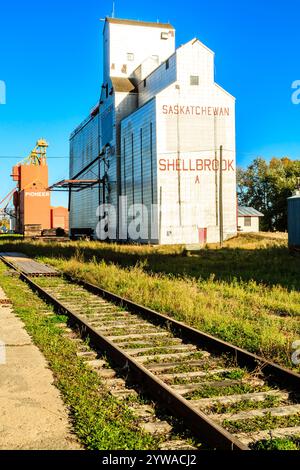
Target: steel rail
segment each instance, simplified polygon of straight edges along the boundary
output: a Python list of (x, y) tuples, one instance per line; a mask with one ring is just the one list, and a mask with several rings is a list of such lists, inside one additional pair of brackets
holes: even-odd
[(29, 285), (32, 290), (37, 293), (45, 301), (53, 305), (57, 311), (68, 316), (70, 325), (78, 327), (82, 337), (90, 339), (93, 346), (109, 356), (121, 369), (128, 370), (137, 381), (158, 403), (162, 405), (177, 417), (181, 418), (189, 428), (199, 436), (205, 437), (206, 442), (214, 448), (233, 451), (244, 451), (251, 450), (223, 428), (211, 420), (207, 415), (191, 406), (190, 403), (177, 393), (170, 387), (107, 338), (97, 331), (82, 318), (37, 284), (8, 261), (1, 257), (2, 261), (8, 266), (18, 272), (20, 279)]
[(275, 380), (284, 384), (285, 387), (290, 387), (300, 393), (300, 374), (299, 374), (243, 349), (189, 326), (170, 317), (135, 303), (103, 289), (93, 284), (65, 275), (69, 281), (76, 283), (92, 293), (102, 297), (114, 303), (124, 307), (130, 311), (143, 316), (154, 322), (171, 329), (176, 334), (182, 335), (192, 343), (200, 347), (215, 351), (222, 354), (230, 353), (234, 358), (238, 365), (247, 367), (253, 370), (260, 368), (264, 374), (270, 376)]
[[(190, 406), (190, 402), (177, 393), (170, 387), (107, 338), (97, 331), (82, 318), (67, 307), (28, 277), (9, 262), (1, 257), (2, 261), (11, 268), (19, 272), (20, 278), (24, 281), (45, 300), (55, 306), (55, 308), (69, 317), (70, 323), (78, 326), (83, 337), (89, 337), (95, 347), (107, 353), (118, 366), (129, 370), (139, 383), (141, 383), (152, 396), (174, 414), (182, 418), (187, 425), (198, 435), (202, 433), (210, 445), (219, 449), (230, 450), (251, 450), (231, 434), (214, 422), (204, 413)], [(132, 313), (136, 313), (148, 319), (153, 323), (169, 328), (175, 334), (179, 335), (193, 344), (201, 348), (233, 356), (238, 364), (254, 370), (258, 368), (266, 375), (274, 381), (284, 384), (285, 389), (289, 387), (297, 394), (300, 389), (300, 375), (286, 368), (280, 366), (254, 354), (188, 326), (167, 316), (133, 302), (85, 281), (74, 278), (68, 275), (63, 275), (67, 280), (82, 287), (91, 293), (113, 303), (125, 308)]]

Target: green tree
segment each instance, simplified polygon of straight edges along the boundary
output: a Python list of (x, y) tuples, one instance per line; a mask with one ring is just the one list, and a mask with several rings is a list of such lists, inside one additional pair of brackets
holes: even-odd
[(287, 157), (281, 158), (273, 158), (269, 163), (263, 158), (259, 157), (252, 162), (247, 169), (238, 168), (238, 197), (240, 205), (252, 207), (262, 212), (265, 216), (262, 221), (261, 226), (262, 230), (271, 231), (287, 231), (287, 198), (291, 196), (297, 185), (297, 180), (300, 176), (300, 161), (293, 161)]

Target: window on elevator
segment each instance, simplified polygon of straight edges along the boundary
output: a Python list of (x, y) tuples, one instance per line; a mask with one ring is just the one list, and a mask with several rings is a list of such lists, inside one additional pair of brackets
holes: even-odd
[(190, 76), (190, 85), (193, 86), (198, 86), (199, 84), (199, 76), (195, 76), (194, 75)]

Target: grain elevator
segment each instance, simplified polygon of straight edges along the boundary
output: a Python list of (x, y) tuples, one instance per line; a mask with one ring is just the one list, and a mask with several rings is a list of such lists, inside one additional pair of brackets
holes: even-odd
[(196, 38), (176, 49), (174, 27), (169, 24), (154, 23), (107, 18), (104, 25), (103, 38), (103, 82), (100, 99), (87, 118), (73, 132), (70, 139), (70, 180), (80, 177), (86, 180), (97, 179), (97, 184), (79, 191), (70, 191), (70, 229), (90, 229), (96, 238), (118, 241), (160, 244), (201, 244), (217, 242), (236, 235), (237, 227), (235, 126), (235, 98), (214, 82), (214, 53)]
[(43, 139), (38, 140), (35, 148), (25, 160), (12, 168), (12, 179), (17, 185), (16, 189), (12, 192), (14, 208), (14, 230), (18, 233), (28, 236), (40, 237), (44, 231), (57, 229), (68, 230), (69, 220), (68, 209), (61, 207), (51, 207), (51, 194), (49, 186), (48, 177), (49, 172), (46, 152), (49, 144)]

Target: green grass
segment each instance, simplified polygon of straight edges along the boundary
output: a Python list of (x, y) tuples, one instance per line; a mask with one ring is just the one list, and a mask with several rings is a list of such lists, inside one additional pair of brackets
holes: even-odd
[(235, 414), (240, 412), (253, 410), (273, 408), (283, 404), (281, 399), (278, 397), (269, 395), (265, 400), (259, 401), (253, 401), (245, 399), (246, 400), (239, 401), (235, 403), (229, 404), (216, 403), (211, 406), (208, 411), (213, 414)]
[(229, 432), (233, 434), (240, 433), (245, 433), (263, 431), (269, 431), (274, 430), (278, 428), (282, 428), (297, 427), (300, 425), (300, 414), (295, 415), (291, 416), (272, 416), (270, 411), (270, 413), (263, 417), (259, 417), (252, 419), (240, 421), (235, 421), (225, 420), (222, 424)]
[(300, 439), (298, 438), (291, 439), (293, 438), (289, 439), (273, 439), (261, 441), (251, 446), (252, 450), (263, 451), (295, 451), (300, 450)]
[[(188, 278), (177, 278), (159, 274), (149, 274), (140, 266), (125, 269), (115, 265), (102, 262), (82, 263), (79, 258), (67, 261), (47, 259), (47, 261), (69, 274), (89, 281), (146, 306), (167, 314), (178, 320), (256, 353), (292, 368), (291, 359), (291, 344), (300, 338), (300, 319), (294, 318), (282, 318), (274, 315), (271, 309), (265, 306), (265, 296), (260, 293), (262, 287), (253, 282), (246, 285), (236, 281), (226, 283), (212, 279), (207, 280)], [(287, 305), (290, 301), (292, 295), (279, 286), (268, 293), (274, 303), (277, 294), (284, 298)], [(300, 310), (300, 295), (295, 292), (294, 296), (298, 301)], [(252, 289), (252, 302), (249, 301), (249, 289)]]
[(49, 364), (55, 378), (55, 384), (59, 389), (66, 404), (70, 410), (74, 430), (83, 445), (90, 450), (136, 450), (157, 449), (159, 443), (157, 439), (139, 429), (137, 420), (130, 410), (126, 406), (111, 395), (96, 373), (86, 366), (83, 360), (76, 356), (77, 346), (73, 341), (63, 336), (63, 330), (57, 325), (66, 322), (66, 317), (56, 315), (44, 316), (38, 312), (47, 309), (46, 305), (23, 283), (16, 278), (5, 275), (6, 268), (0, 263), (0, 284), (13, 303), (14, 310), (24, 323), (35, 344), (39, 347)]
[[(208, 374), (207, 380), (214, 381), (224, 381), (225, 379), (230, 380), (240, 380), (244, 378), (246, 373), (245, 371), (241, 370), (236, 370), (236, 371), (220, 373), (218, 374), (210, 374), (208, 371), (207, 376)], [(195, 383), (199, 383), (203, 382), (203, 376), (197, 377), (192, 377), (194, 378), (188, 377), (185, 378), (177, 377), (175, 375), (174, 379), (168, 381), (168, 382), (173, 384), (174, 385), (183, 385), (188, 384), (192, 382)]]
[[(134, 301), (159, 311), (199, 329), (300, 372), (300, 368), (291, 365), (292, 343), (300, 339), (300, 257), (289, 255), (285, 237), (259, 235), (244, 235), (226, 243), (224, 249), (220, 250), (215, 245), (195, 254), (187, 252), (183, 246), (169, 247), (129, 246), (92, 242), (53, 243), (0, 240), (0, 251), (20, 251), (52, 265), (77, 278), (86, 280)], [(231, 413), (275, 406), (281, 403), (280, 399), (272, 397), (261, 402), (243, 401), (233, 405), (215, 405), (208, 411), (218, 413)], [(269, 389), (244, 385), (218, 389), (206, 388), (188, 395), (194, 398), (202, 398), (228, 394), (247, 393)], [(253, 448), (257, 450), (300, 450), (299, 439), (269, 439), (256, 444)], [(268, 429), (273, 426), (294, 424), (290, 418), (281, 423), (264, 418), (264, 420), (244, 424), (247, 431), (247, 426)], [(175, 369), (177, 373), (195, 370), (184, 363)], [(147, 448), (149, 437), (138, 435), (138, 442), (145, 440), (141, 448)], [(239, 433), (241, 428), (230, 421), (229, 425)], [(121, 426), (127, 426), (128, 421), (121, 416)], [(203, 370), (206, 370), (206, 360), (203, 360)], [(231, 380), (240, 378), (232, 375)], [(132, 339), (132, 344), (140, 344)]]
[(23, 236), (22, 235), (10, 234), (0, 234), (0, 242), (7, 241), (23, 240)]
[(222, 250), (212, 247), (190, 256), (183, 247), (172, 247), (128, 246), (91, 242), (52, 243), (17, 241), (2, 244), (1, 250), (21, 251), (47, 262), (69, 274), (89, 281), (144, 305), (169, 315), (194, 327), (286, 366), (291, 368), (292, 343), (300, 339), (300, 267), (299, 258), (289, 255), (285, 238), (262, 234), (242, 236), (225, 244)]
[(219, 387), (209, 386), (203, 386), (196, 390), (185, 395), (185, 398), (189, 400), (197, 400), (201, 399), (217, 397), (222, 396), (237, 395), (268, 391), (268, 387), (257, 387), (247, 384), (241, 383), (241, 384), (229, 386)]

